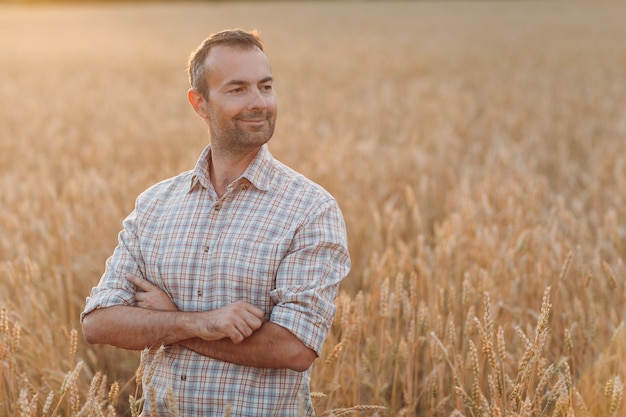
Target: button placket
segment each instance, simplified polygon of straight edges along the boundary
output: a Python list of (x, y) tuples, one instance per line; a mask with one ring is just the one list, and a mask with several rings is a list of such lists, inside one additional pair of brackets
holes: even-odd
[[(206, 218), (206, 230), (205, 239), (201, 247), (201, 255), (203, 267), (209, 267), (210, 261), (221, 229), (225, 220), (220, 212), (227, 199), (226, 195), (211, 202), (211, 206), (207, 207)], [(203, 307), (209, 296), (209, 289), (199, 280), (194, 287), (192, 294), (198, 306)]]

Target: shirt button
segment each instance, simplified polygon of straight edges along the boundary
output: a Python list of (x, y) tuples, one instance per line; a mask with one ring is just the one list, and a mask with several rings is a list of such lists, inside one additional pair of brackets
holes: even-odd
[(183, 375), (180, 376), (181, 381), (186, 381), (187, 377), (187, 376), (183, 374)]
[(215, 211), (219, 211), (221, 209), (221, 205), (220, 204), (216, 204), (214, 208)]
[(204, 249), (203, 249), (205, 253), (208, 253), (209, 251), (209, 247), (207, 246), (205, 246)]
[(203, 294), (202, 290), (197, 290), (197, 294), (198, 296), (202, 296)]

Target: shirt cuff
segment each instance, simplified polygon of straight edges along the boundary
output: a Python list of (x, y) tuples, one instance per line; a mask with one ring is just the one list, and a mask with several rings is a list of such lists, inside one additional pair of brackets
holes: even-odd
[(287, 329), (308, 347), (316, 352), (317, 356), (321, 356), (323, 344), (327, 336), (333, 321), (336, 309), (335, 305), (331, 303), (325, 307), (326, 317), (311, 311), (298, 304), (287, 304), (277, 305), (273, 308), (270, 321)]
[(86, 315), (97, 309), (110, 307), (120, 305), (134, 306), (135, 302), (134, 294), (131, 294), (124, 291), (108, 289), (100, 289), (96, 287), (92, 291), (91, 295), (86, 300), (86, 306), (80, 316), (80, 320), (81, 322)]

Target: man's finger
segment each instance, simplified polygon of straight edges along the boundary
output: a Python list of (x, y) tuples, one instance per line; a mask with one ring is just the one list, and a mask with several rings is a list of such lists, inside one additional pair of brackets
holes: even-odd
[[(244, 323), (246, 327), (250, 329), (251, 332), (255, 331), (256, 329), (260, 328), (263, 323), (263, 317), (260, 317), (256, 315), (248, 315), (250, 316), (243, 317)], [(250, 335), (245, 335), (248, 336)]]
[(251, 304), (247, 303), (242, 303), (242, 304), (247, 311), (260, 319), (263, 319), (265, 315), (263, 310)]
[(139, 277), (132, 275), (130, 275), (125, 278), (129, 281), (143, 291), (150, 291), (154, 286), (154, 285), (150, 283), (150, 282)]
[(234, 323), (231, 328), (228, 329), (227, 334), (233, 343), (237, 344), (241, 342), (245, 337)]

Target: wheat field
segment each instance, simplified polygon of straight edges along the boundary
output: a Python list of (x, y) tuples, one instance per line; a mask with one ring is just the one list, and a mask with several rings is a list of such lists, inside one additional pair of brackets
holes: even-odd
[(618, 2), (476, 2), (163, 3), (38, 6), (0, 5), (0, 416), (137, 416), (143, 390), (134, 376), (141, 372), (139, 353), (83, 343), (78, 317), (116, 242), (118, 232), (138, 193), (153, 183), (192, 167), (208, 139), (205, 127), (186, 102), (186, 56), (210, 33), (230, 26), (261, 30), (272, 65), (279, 102), (278, 125), (270, 146), (274, 156), (323, 185), (337, 198), (347, 221), (353, 268), (337, 299), (337, 315), (322, 356), (314, 364), (311, 385), (319, 416), (624, 416), (626, 264), (626, 4)]

